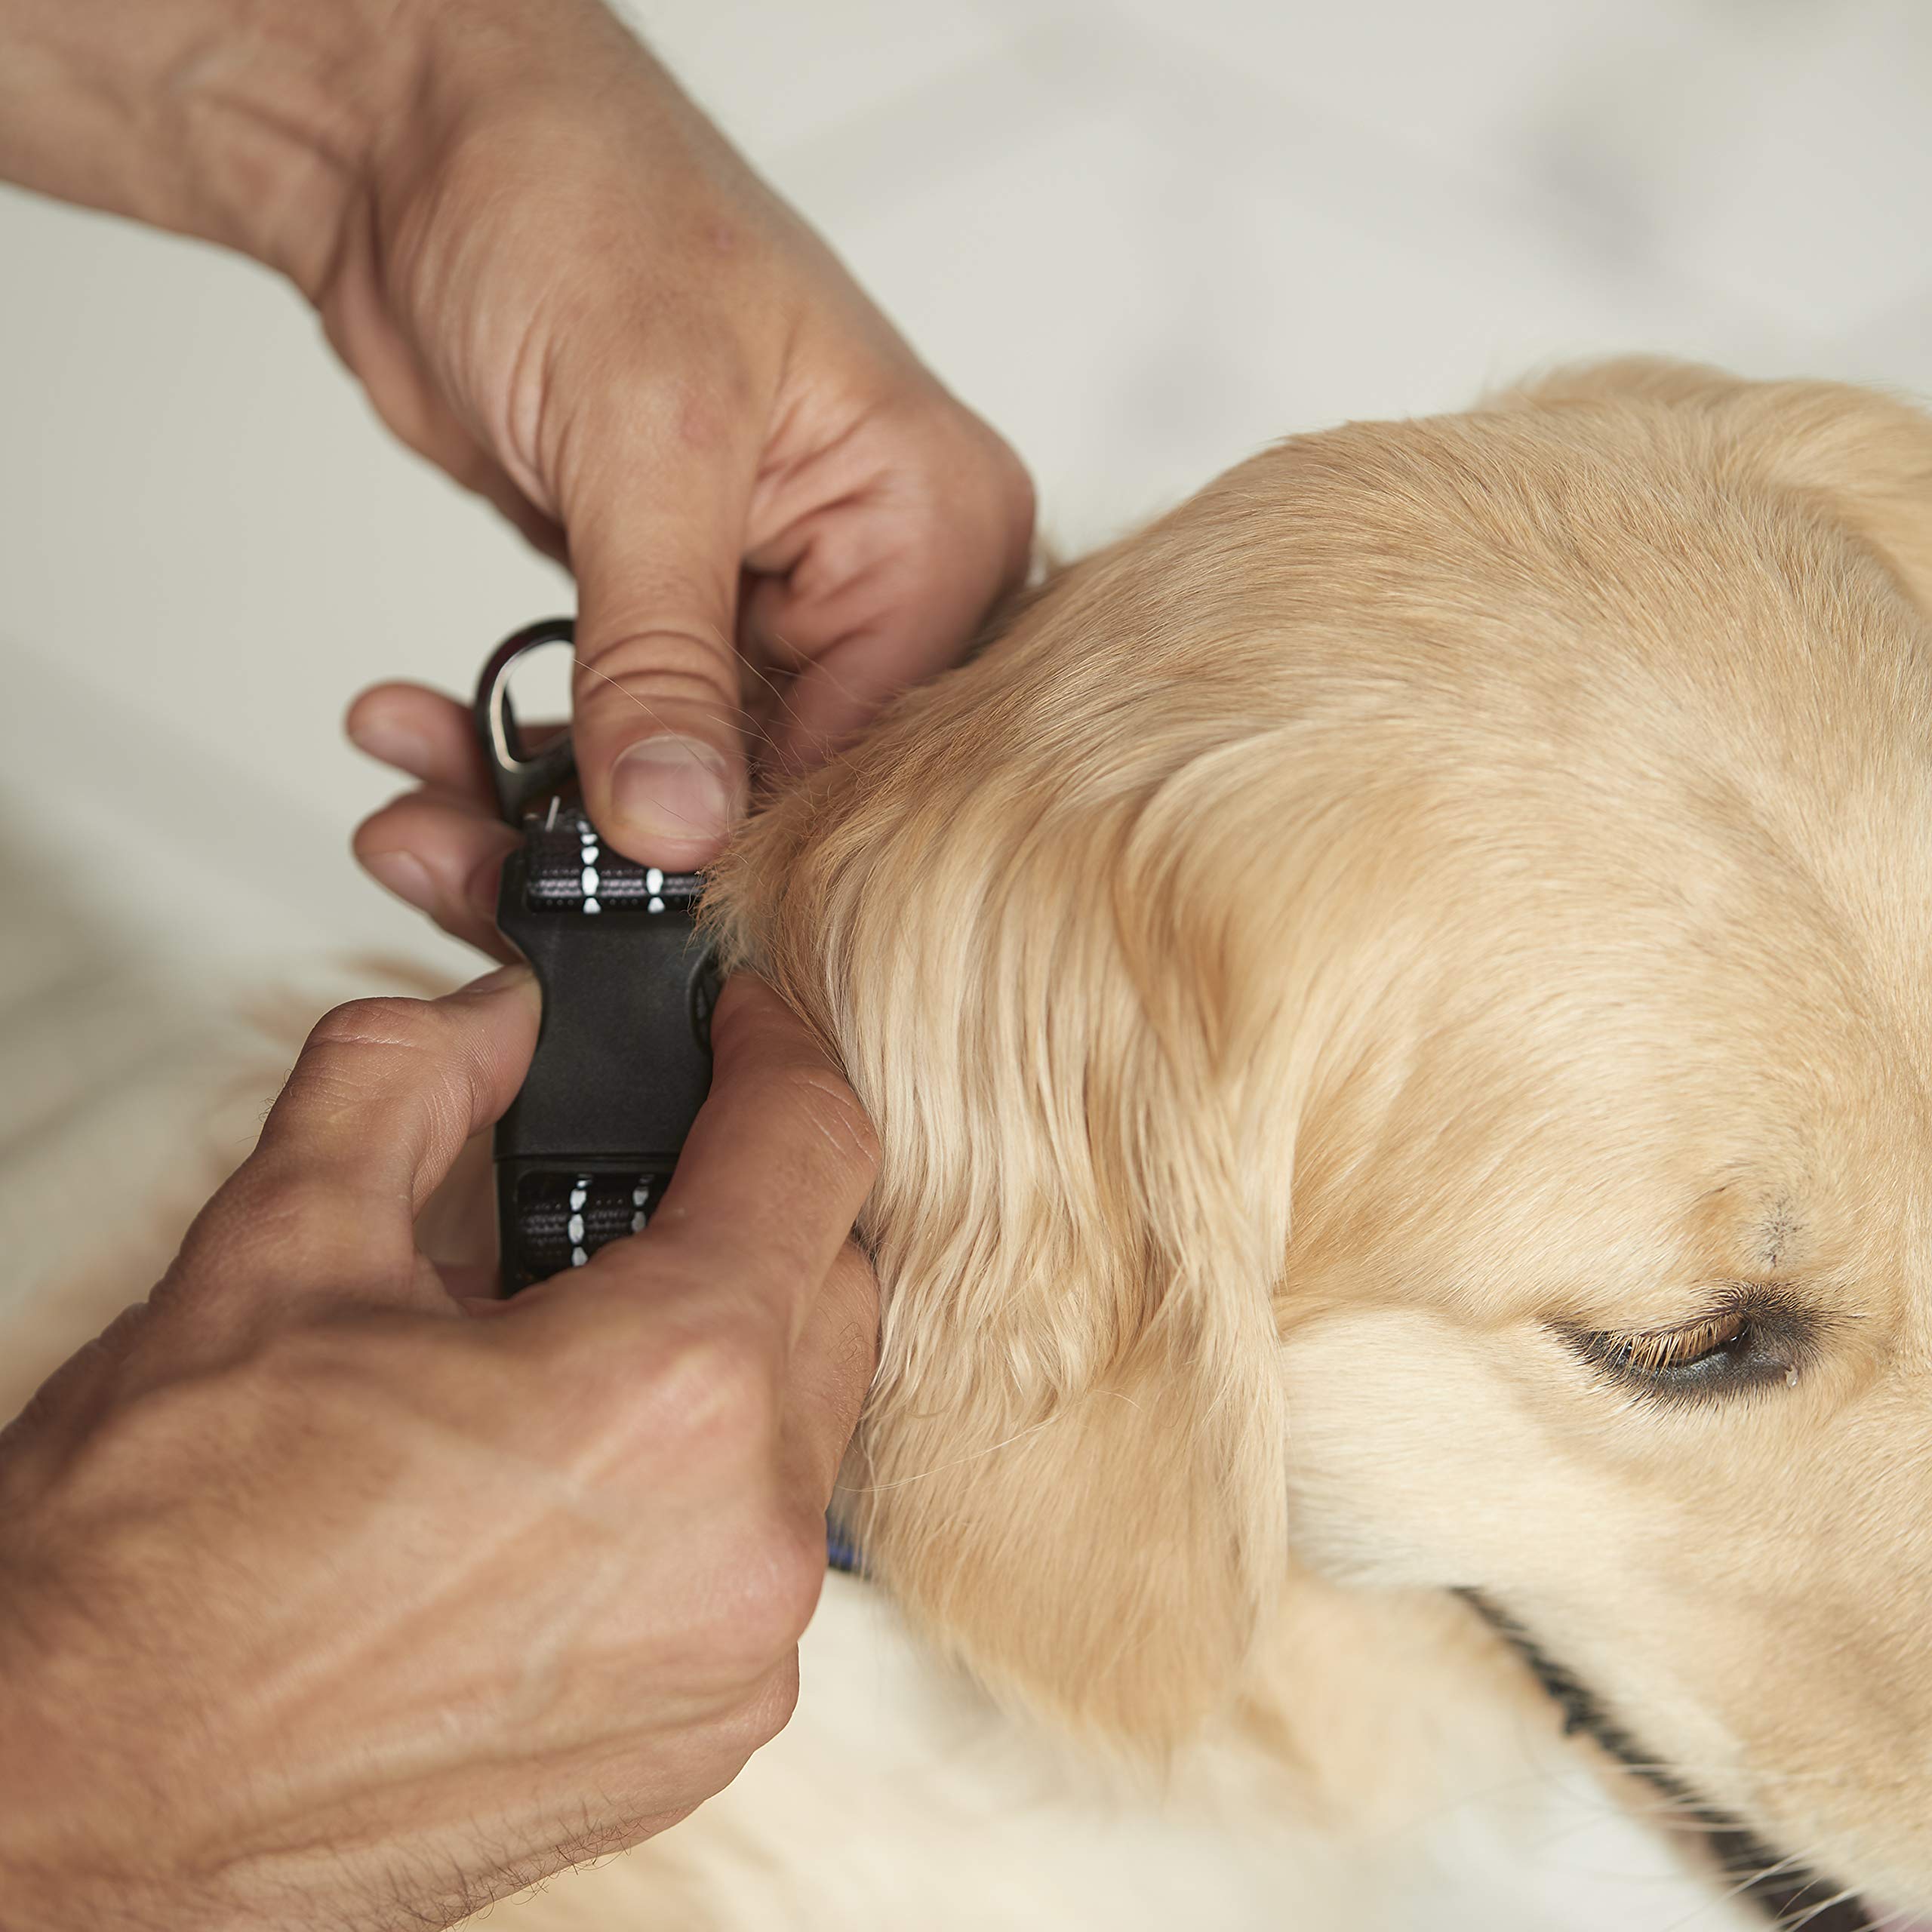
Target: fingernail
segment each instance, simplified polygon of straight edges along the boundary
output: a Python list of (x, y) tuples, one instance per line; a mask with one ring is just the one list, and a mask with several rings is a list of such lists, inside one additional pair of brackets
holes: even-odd
[(644, 740), (629, 747), (620, 757), (613, 774), (613, 797), (616, 811), (640, 847), (647, 851), (654, 841), (715, 843), (731, 829), (734, 792), (723, 757), (711, 746), (689, 737), (669, 736)]
[(362, 854), (360, 863), (384, 888), (418, 909), (427, 912), (434, 911), (438, 897), (435, 886), (426, 868), (412, 854), (400, 850)]

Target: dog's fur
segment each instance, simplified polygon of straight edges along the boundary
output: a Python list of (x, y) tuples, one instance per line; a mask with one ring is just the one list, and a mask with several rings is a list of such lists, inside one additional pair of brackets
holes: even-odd
[[(883, 1363), (838, 1497), (875, 1582), (837, 1591), (888, 1595), (924, 1640), (1026, 1721), (1157, 1765), (1225, 1826), (1295, 1815), (1305, 1872), (1383, 1807), (1368, 1740), (1432, 1764), (1400, 1804), (1470, 1795), (1523, 1747), (1522, 1675), (1461, 1599), (1469, 1592), (1590, 1698), (1594, 1722), (1681, 1795), (1810, 1872), (1805, 1909), (1837, 1888), (1932, 1911), (1932, 425), (1875, 394), (1631, 363), (1559, 378), (1463, 416), (1297, 438), (1241, 466), (1154, 527), (1055, 576), (970, 664), (901, 701), (860, 746), (761, 814), (719, 875), (713, 908), (728, 949), (775, 983), (835, 1049), (879, 1127), (884, 1158), (863, 1223), (887, 1297)], [(729, 1903), (778, 1854), (744, 1821), (752, 1782), (642, 1857), (576, 1894), (569, 1883), (502, 1916), (510, 1926), (821, 1923), (795, 1888), (789, 1918)], [(824, 1793), (865, 1783), (868, 1738), (843, 1734), (808, 1657), (798, 1788)], [(946, 1812), (938, 1745), (880, 1798), (903, 1845)], [(1654, 1372), (1651, 1337), (1729, 1315), (1748, 1324), (1699, 1369)], [(1308, 1881), (1303, 1925), (1383, 1924)], [(961, 1878), (937, 1868), (924, 1918), (948, 1924)]]

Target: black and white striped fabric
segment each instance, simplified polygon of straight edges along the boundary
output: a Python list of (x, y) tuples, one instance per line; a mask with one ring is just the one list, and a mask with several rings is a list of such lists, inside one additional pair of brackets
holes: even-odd
[(580, 808), (561, 807), (554, 800), (548, 814), (526, 821), (528, 854), (525, 901), (530, 911), (595, 915), (609, 911), (688, 914), (702, 893), (703, 881), (700, 874), (671, 872), (638, 863), (608, 849)]
[(583, 1264), (608, 1241), (643, 1230), (669, 1176), (657, 1172), (541, 1171), (525, 1174), (518, 1181), (515, 1201), (517, 1228), (522, 1264), (534, 1278), (540, 1279)]

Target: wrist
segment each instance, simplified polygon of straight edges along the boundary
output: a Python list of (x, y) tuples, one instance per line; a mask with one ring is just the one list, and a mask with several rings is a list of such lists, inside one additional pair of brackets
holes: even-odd
[(419, 69), (429, 9), (414, 0), (328, 0), (297, 7), (261, 7), (248, 0), (3, 0), (8, 59), (0, 65), (0, 174), (30, 188), (216, 242), (257, 257), (310, 289), (322, 276), (385, 129), (403, 118)]

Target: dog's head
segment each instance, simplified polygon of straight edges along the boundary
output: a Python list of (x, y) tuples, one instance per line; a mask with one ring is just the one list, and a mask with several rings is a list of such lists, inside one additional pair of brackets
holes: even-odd
[(972, 663), (901, 703), (872, 737), (756, 822), (721, 881), (725, 931), (832, 1041), (880, 1128), (884, 1160), (866, 1222), (888, 1301), (881, 1371), (839, 1500), (880, 1580), (989, 1681), (1075, 1722), (1158, 1746), (1227, 1703), (1296, 1563), (1355, 1581), (1475, 1592), (1581, 1683), (1641, 1752), (1778, 1849), (1893, 1898), (1932, 1905), (1932, 435), (1914, 413), (1863, 392), (1629, 365), (1564, 380), (1460, 418), (1349, 427), (1288, 442), (1240, 467), (1151, 529), (1060, 574)]

